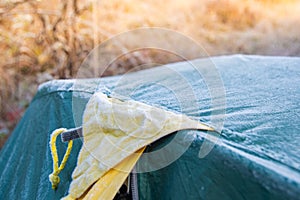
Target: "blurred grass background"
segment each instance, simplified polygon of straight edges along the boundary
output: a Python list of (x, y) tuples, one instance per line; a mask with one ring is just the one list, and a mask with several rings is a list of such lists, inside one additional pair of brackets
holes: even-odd
[[(146, 1), (132, 0), (106, 0), (102, 1), (66, 0), (62, 1), (56, 0), (41, 1), (33, 0), (0, 0), (0, 7), (0, 147), (1, 147), (33, 97), (38, 85), (46, 81), (58, 78), (75, 78), (79, 66), (91, 50), (102, 42), (118, 33), (142, 27), (159, 27), (172, 29), (190, 37), (203, 46), (210, 56), (238, 53), (283, 56), (300, 56), (300, 1), (294, 0), (167, 0), (150, 0)], [(156, 51), (145, 51), (138, 54), (132, 53), (117, 61), (103, 76), (124, 73), (137, 65), (152, 63), (167, 63), (177, 61), (179, 57), (164, 56), (162, 52)]]

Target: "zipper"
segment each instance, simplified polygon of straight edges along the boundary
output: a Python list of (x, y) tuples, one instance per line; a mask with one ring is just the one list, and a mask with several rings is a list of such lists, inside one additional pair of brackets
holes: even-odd
[(136, 168), (135, 166), (130, 174), (130, 183), (132, 195), (132, 200), (139, 200), (138, 188), (137, 177)]

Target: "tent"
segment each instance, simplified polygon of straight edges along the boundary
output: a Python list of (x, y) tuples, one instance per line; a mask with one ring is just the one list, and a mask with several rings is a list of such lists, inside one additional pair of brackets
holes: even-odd
[[(52, 161), (49, 146), (49, 136), (54, 129), (62, 127), (69, 128), (80, 126), (85, 105), (93, 93), (102, 85), (113, 91), (118, 84), (121, 92), (127, 91), (132, 99), (184, 114), (214, 126), (214, 121), (221, 124), (222, 131), (220, 137), (201, 131), (179, 131), (155, 142), (147, 147), (146, 152), (156, 152), (169, 146), (165, 153), (142, 157), (134, 170), (156, 168), (156, 170), (146, 170), (133, 176), (136, 184), (133, 193), (140, 199), (299, 199), (300, 193), (300, 106), (300, 58), (234, 55), (209, 58), (217, 69), (224, 90), (215, 90), (225, 94), (225, 105), (223, 95), (212, 94), (208, 82), (204, 79), (210, 80), (209, 73), (210, 69), (205, 67), (206, 59), (194, 60), (193, 64), (201, 66), (207, 74), (197, 74), (188, 62), (180, 62), (129, 74), (125, 78), (118, 76), (98, 79), (74, 80), (54, 80), (40, 86), (36, 95), (24, 115), (0, 153), (0, 199), (59, 199), (67, 195), (72, 173), (76, 165), (77, 157), (82, 144), (82, 140), (74, 140), (72, 152), (64, 170), (60, 175), (61, 182), (57, 190), (52, 190), (48, 177), (52, 170)], [(58, 140), (57, 145), (60, 161), (68, 145)], [(205, 144), (211, 145), (211, 150), (201, 157), (199, 152)], [(178, 158), (164, 166), (159, 166), (173, 155), (179, 155)], [(180, 76), (187, 84), (181, 84), (174, 73)], [(173, 89), (171, 90), (161, 85), (162, 81)], [(133, 84), (139, 82), (139, 87)], [(212, 97), (216, 100), (212, 104)], [(225, 106), (224, 114), (222, 110)]]

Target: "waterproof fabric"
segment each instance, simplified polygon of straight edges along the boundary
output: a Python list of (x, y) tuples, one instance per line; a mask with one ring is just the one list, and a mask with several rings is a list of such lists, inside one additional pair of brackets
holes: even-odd
[[(178, 130), (189, 129), (209, 130), (213, 132), (213, 129), (203, 124), (184, 115), (175, 113), (156, 107), (132, 100), (123, 101), (106, 95), (101, 92), (96, 92), (89, 101), (84, 112), (83, 121), (83, 137), (84, 145), (81, 150), (78, 159), (77, 165), (72, 176), (73, 180), (70, 186), (69, 197), (74, 198), (79, 198), (99, 179), (106, 173), (126, 158), (132, 156), (135, 152), (160, 138)], [(116, 171), (125, 172), (130, 172), (132, 169), (121, 168), (116, 168)], [(116, 193), (117, 191), (112, 190), (111, 193)], [(122, 185), (122, 180), (119, 181)]]
[[(226, 94), (226, 117), (221, 137), (210, 153), (204, 158), (199, 159), (199, 150), (207, 133), (200, 131), (181, 131), (173, 135), (161, 139), (148, 147), (147, 152), (151, 152), (161, 149), (172, 141), (173, 154), (185, 147), (185, 143), (192, 142), (181, 157), (167, 166), (158, 170), (145, 173), (138, 174), (138, 187), (140, 199), (273, 199), (298, 199), (300, 195), (300, 133), (299, 101), (300, 97), (300, 58), (247, 56), (238, 55), (231, 56), (215, 57), (211, 59), (216, 66), (223, 81)], [(81, 124), (83, 111), (87, 102), (94, 92), (99, 89), (99, 84), (104, 85), (112, 91), (121, 77), (117, 76), (100, 79), (84, 80), (74, 88), (75, 81), (71, 80), (53, 81), (43, 84), (7, 143), (2, 149), (0, 155), (0, 197), (4, 199), (58, 199), (67, 195), (71, 180), (71, 175), (76, 165), (78, 153), (82, 145), (81, 140), (76, 140), (69, 159), (64, 170), (60, 174), (61, 181), (56, 192), (52, 190), (48, 177), (52, 170), (51, 154), (48, 145), (50, 133), (55, 129), (60, 127), (71, 128)], [(196, 77), (191, 69), (183, 62), (134, 73), (128, 76), (128, 81), (122, 84), (122, 91), (130, 90), (135, 81), (142, 81), (144, 85), (135, 89), (131, 96), (132, 99), (151, 105), (157, 105), (171, 111), (178, 112), (210, 124), (211, 116), (218, 107), (211, 107), (210, 95), (203, 80)], [(171, 93), (158, 85), (163, 81), (172, 82), (177, 93), (188, 96), (187, 91), (166, 68), (176, 70), (189, 81), (199, 103), (197, 108), (191, 106), (181, 110)], [(161, 156), (154, 159), (146, 157), (138, 162), (137, 169), (152, 166), (165, 161), (167, 157)], [(61, 161), (67, 145), (57, 141), (59, 157)], [(194, 62), (205, 62), (205, 58)]]

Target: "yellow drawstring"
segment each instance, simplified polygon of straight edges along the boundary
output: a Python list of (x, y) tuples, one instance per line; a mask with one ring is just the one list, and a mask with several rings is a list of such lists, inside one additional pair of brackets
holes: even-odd
[(52, 189), (55, 190), (60, 181), (60, 179), (58, 175), (62, 170), (65, 166), (66, 163), (68, 159), (72, 148), (73, 142), (72, 140), (69, 141), (67, 149), (60, 166), (58, 166), (58, 158), (56, 146), (56, 140), (57, 136), (66, 131), (68, 129), (62, 128), (54, 130), (51, 135), (50, 145), (50, 149), (52, 154), (53, 166), (53, 172), (49, 175), (49, 179), (52, 185)]

